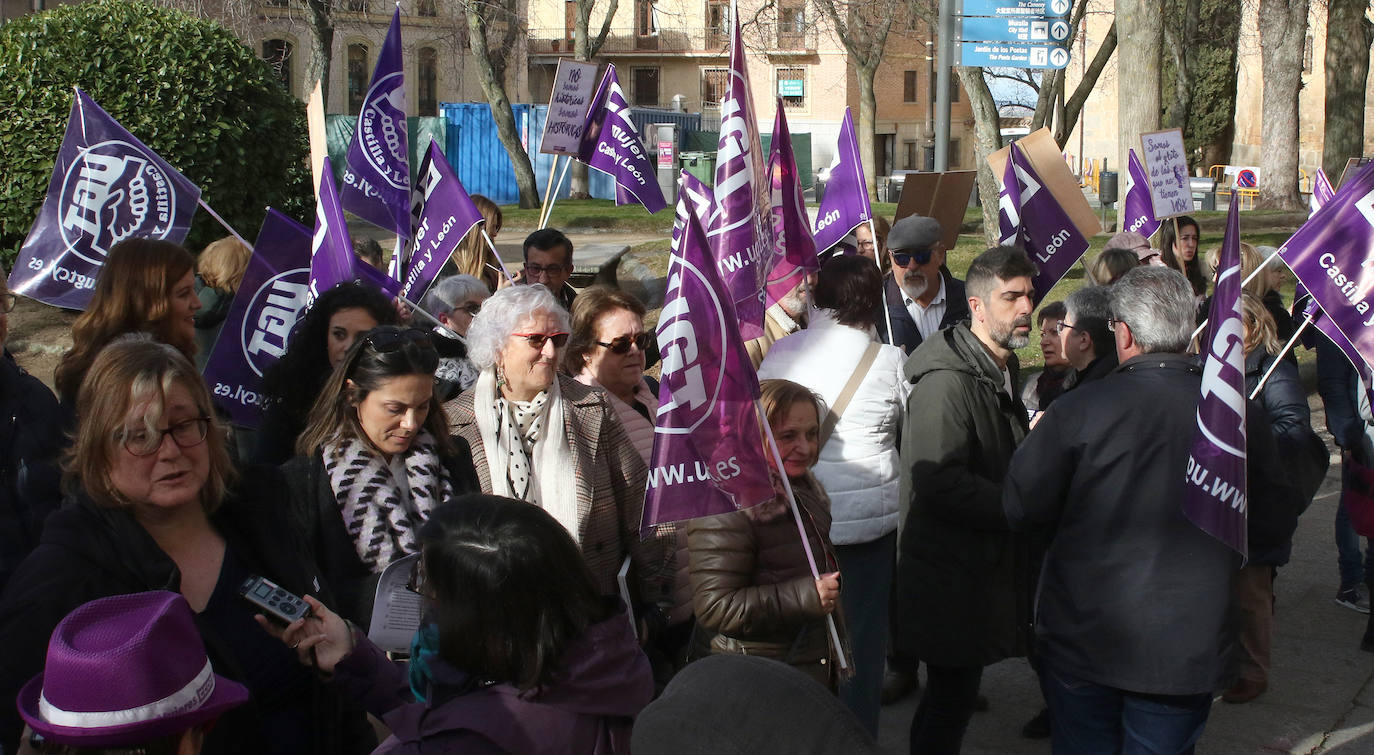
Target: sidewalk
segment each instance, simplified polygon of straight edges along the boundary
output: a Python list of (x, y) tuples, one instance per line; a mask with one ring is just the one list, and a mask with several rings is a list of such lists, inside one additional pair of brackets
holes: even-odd
[[(1333, 465), (1316, 499), (1298, 522), (1291, 563), (1280, 570), (1274, 587), (1277, 593), (1274, 642), (1269, 691), (1251, 703), (1236, 706), (1216, 701), (1197, 752), (1201, 754), (1267, 753), (1337, 753), (1351, 755), (1374, 752), (1374, 655), (1358, 649), (1367, 617), (1332, 602), (1338, 585), (1333, 527), (1340, 486), (1338, 458), (1333, 458)], [(1012, 659), (985, 669), (982, 690), (991, 703), (989, 712), (975, 714), (964, 743), (964, 755), (1015, 753), (1042, 755), (1050, 753), (1049, 740), (1027, 740), (1020, 736), (1020, 729), (1043, 705), (1035, 677), (1024, 659)], [(884, 753), (907, 753), (907, 731), (919, 695), (883, 709), (879, 740)], [(1319, 397), (1311, 396), (1313, 427), (1327, 439)]]

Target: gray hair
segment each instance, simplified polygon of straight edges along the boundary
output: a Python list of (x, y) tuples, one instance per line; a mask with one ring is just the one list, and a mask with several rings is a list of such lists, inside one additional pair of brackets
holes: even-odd
[(480, 293), (484, 298), (490, 294), (486, 285), (476, 277), (464, 274), (459, 274), (439, 279), (422, 300), (422, 308), (436, 318), (441, 314), (447, 315), (460, 302)]
[(1196, 302), (1192, 287), (1184, 275), (1174, 269), (1148, 266), (1132, 269), (1111, 288), (1111, 299), (1114, 318), (1127, 324), (1142, 353), (1181, 353), (1186, 350), (1196, 323)]
[(538, 312), (547, 312), (554, 316), (560, 330), (567, 332), (571, 330), (570, 316), (543, 284), (516, 285), (501, 289), (485, 301), (480, 311), (469, 327), (467, 338), (469, 359), (480, 369), (486, 369), (494, 365), (507, 340), (525, 320), (532, 319)]
[(1069, 294), (1064, 303), (1067, 312), (1073, 320), (1071, 324), (1088, 333), (1093, 343), (1095, 357), (1114, 352), (1114, 339), (1107, 325), (1107, 321), (1113, 317), (1111, 288), (1107, 286), (1087, 286)]

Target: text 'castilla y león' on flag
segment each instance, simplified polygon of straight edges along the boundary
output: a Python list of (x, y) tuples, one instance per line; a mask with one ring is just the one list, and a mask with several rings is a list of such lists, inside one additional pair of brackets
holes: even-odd
[(436, 143), (431, 141), (421, 164), (417, 182), (414, 213), (416, 218), (413, 247), (408, 256), (404, 271), (401, 295), (411, 301), (418, 302), (435, 280), (443, 266), (457, 249), (460, 242), (484, 219)]
[(78, 88), (44, 201), (7, 281), (11, 292), (55, 306), (80, 310), (88, 305), (107, 254), (120, 241), (140, 237), (181, 243), (189, 230), (201, 190), (126, 130), (85, 93)]
[(1219, 260), (1219, 273), (1209, 315), (1209, 330), (1200, 396), (1196, 411), (1197, 423), (1185, 472), (1187, 483), (1182, 509), (1186, 517), (1198, 527), (1245, 557), (1248, 553), (1248, 534), (1244, 329), (1241, 313), (1241, 266), (1237, 198), (1233, 193)]
[(400, 14), (398, 6), (379, 52), (376, 65), (356, 123), (354, 137), (347, 151), (340, 193), (341, 207), (367, 221), (407, 239), (411, 233), (411, 197), (406, 106), (400, 27)]
[(656, 332), (663, 365), (642, 531), (659, 524), (734, 511), (765, 502), (774, 498), (756, 406), (760, 386), (739, 334), (732, 300), (716, 272), (701, 223), (685, 196), (678, 199), (678, 214), (686, 217), (669, 259), (667, 290)]
[(655, 213), (668, 206), (657, 182), (656, 170), (630, 117), (630, 108), (619, 84), (614, 65), (608, 65), (590, 107), (580, 143), (578, 157), (580, 161), (611, 176), (617, 187), (617, 205), (627, 204), (625, 192), (651, 213)]
[(1088, 242), (1039, 176), (1030, 162), (1016, 144), (1011, 143), (999, 201), (1000, 244), (1023, 248), (1038, 268), (1033, 280), (1034, 300), (1037, 305), (1064, 275), (1088, 250)]

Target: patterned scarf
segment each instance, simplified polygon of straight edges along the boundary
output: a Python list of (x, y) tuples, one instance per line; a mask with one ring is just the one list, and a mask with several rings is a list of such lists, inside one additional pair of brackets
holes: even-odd
[(358, 438), (331, 440), (323, 445), (323, 461), (342, 517), (360, 559), (374, 573), (379, 573), (394, 560), (419, 551), (417, 533), (433, 508), (451, 497), (452, 489), (446, 470), (436, 452), (434, 437), (423, 430), (409, 449), (399, 456), (404, 468), (406, 480), (394, 480), (393, 466), (366, 441)]

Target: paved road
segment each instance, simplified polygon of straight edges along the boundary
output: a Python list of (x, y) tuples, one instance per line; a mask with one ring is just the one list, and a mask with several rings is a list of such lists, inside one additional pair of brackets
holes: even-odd
[[(1339, 492), (1339, 464), (1334, 464), (1316, 499), (1301, 519), (1295, 537), (1291, 563), (1280, 570), (1276, 585), (1277, 602), (1270, 690), (1251, 703), (1236, 706), (1216, 701), (1198, 752), (1230, 755), (1234, 753), (1337, 753), (1351, 755), (1374, 752), (1374, 655), (1358, 649), (1367, 618), (1332, 602), (1339, 582), (1332, 533)], [(983, 691), (990, 701), (990, 711), (974, 715), (963, 752), (969, 755), (1012, 753), (1049, 754), (1048, 740), (1034, 741), (1019, 737), (1020, 728), (1042, 705), (1035, 678), (1025, 661), (1017, 658), (987, 668), (983, 678)], [(907, 753), (907, 734), (917, 695), (883, 709), (879, 741), (886, 753)], [(1312, 396), (1313, 426), (1327, 438), (1319, 399)]]

